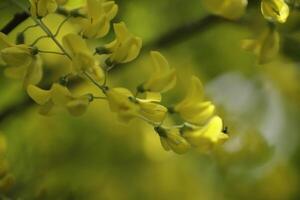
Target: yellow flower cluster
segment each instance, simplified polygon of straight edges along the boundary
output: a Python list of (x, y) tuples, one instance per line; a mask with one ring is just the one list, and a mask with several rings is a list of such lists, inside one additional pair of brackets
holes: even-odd
[[(110, 31), (111, 21), (116, 15), (119, 7), (113, 1), (97, 0), (87, 0), (85, 5), (81, 8), (69, 11), (65, 10), (68, 16), (58, 27), (57, 33), (52, 33), (42, 19), (49, 14), (55, 12), (58, 4), (63, 4), (64, 2), (52, 0), (30, 0), (31, 6), (30, 11), (32, 17), (38, 26), (46, 33), (48, 38), (52, 39), (61, 52), (42, 51), (35, 46), (36, 42), (30, 45), (24, 44), (11, 44), (6, 35), (0, 33), (0, 56), (7, 65), (6, 74), (11, 76), (23, 78), (28, 95), (40, 106), (40, 114), (48, 115), (55, 108), (65, 108), (71, 115), (78, 116), (84, 114), (91, 102), (97, 99), (107, 100), (111, 112), (115, 112), (121, 121), (127, 122), (135, 118), (143, 120), (153, 126), (160, 137), (161, 143), (165, 150), (172, 150), (177, 153), (183, 153), (192, 147), (201, 148), (211, 148), (227, 139), (228, 135), (223, 132), (223, 120), (215, 114), (215, 107), (212, 102), (205, 100), (203, 87), (199, 79), (195, 77), (191, 77), (191, 83), (186, 96), (183, 100), (173, 107), (162, 105), (162, 94), (170, 90), (176, 85), (177, 79), (176, 72), (161, 53), (154, 51), (150, 52), (153, 70), (148, 79), (138, 86), (135, 95), (125, 87), (112, 87), (107, 85), (107, 75), (111, 69), (121, 64), (130, 62), (137, 58), (142, 46), (142, 40), (128, 30), (124, 22), (114, 23), (113, 26), (115, 37), (112, 41), (99, 47), (93, 49), (89, 47), (88, 40), (102, 38)], [(49, 89), (43, 89), (36, 85), (42, 80), (42, 63), (39, 53), (54, 53), (59, 56), (65, 56), (69, 61), (71, 67), (70, 71), (62, 75), (62, 81), (54, 82)], [(96, 96), (88, 92), (81, 95), (74, 95), (67, 87), (68, 77), (77, 77), (91, 82), (100, 89), (101, 96)], [(74, 25), (79, 25), (79, 33), (69, 33), (63, 36), (61, 41), (56, 37), (64, 23), (71, 18)], [(181, 116), (182, 124), (168, 127), (164, 125), (165, 119), (176, 113)]]
[(157, 127), (156, 130), (160, 136), (161, 142), (165, 150), (172, 150), (177, 153), (184, 153), (190, 149), (190, 147), (194, 147), (200, 149), (210, 149), (214, 147), (214, 145), (224, 142), (229, 136), (225, 133), (222, 119), (219, 116), (215, 115), (215, 107), (212, 102), (204, 100), (204, 96), (203, 87), (200, 81), (197, 77), (192, 77), (190, 86), (184, 99), (177, 104), (173, 107), (169, 108), (169, 112), (173, 114), (178, 113), (185, 123), (180, 127), (173, 128), (169, 128)]

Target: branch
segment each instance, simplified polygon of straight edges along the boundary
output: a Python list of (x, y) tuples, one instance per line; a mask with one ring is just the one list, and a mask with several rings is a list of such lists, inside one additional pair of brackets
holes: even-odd
[(27, 19), (29, 18), (29, 14), (25, 13), (27, 12), (23, 12), (21, 13), (16, 13), (11, 21), (2, 28), (1, 31), (2, 32), (5, 34), (8, 34), (13, 30), (19, 25)]
[(175, 45), (184, 40), (184, 41), (189, 38), (196, 34), (198, 34), (204, 32), (214, 26), (224, 22), (230, 22), (232, 21), (216, 16), (212, 15), (208, 15), (210, 16), (202, 17), (199, 19), (188, 24), (185, 24), (178, 27), (164, 34), (158, 38), (151, 42), (150, 42), (144, 46), (144, 50), (147, 50), (155, 48), (164, 48), (169, 47), (173, 45)]

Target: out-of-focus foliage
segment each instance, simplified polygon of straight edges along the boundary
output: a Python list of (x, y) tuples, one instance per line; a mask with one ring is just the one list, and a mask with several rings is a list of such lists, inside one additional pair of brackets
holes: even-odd
[[(207, 97), (214, 102), (218, 113), (224, 120), (224, 125), (228, 127), (230, 139), (212, 152), (204, 153), (203, 149), (193, 150), (186, 154), (180, 155), (164, 151), (160, 144), (160, 136), (154, 132), (152, 127), (136, 119), (126, 124), (120, 123), (115, 114), (110, 111), (108, 103), (100, 101), (95, 104), (91, 104), (86, 114), (79, 118), (72, 117), (62, 108), (55, 109), (50, 117), (38, 115), (38, 106), (29, 106), (25, 109), (0, 121), (0, 199), (7, 196), (13, 199), (85, 199), (89, 200), (108, 199), (161, 199), (214, 200), (251, 199), (266, 200), (299, 199), (300, 153), (299, 121), (300, 113), (300, 68), (299, 64), (300, 48), (299, 22), (300, 16), (298, 1), (285, 1), (290, 7), (289, 16), (284, 24), (276, 25), (276, 44), (270, 42), (265, 45), (260, 44), (259, 50), (255, 49), (255, 53), (244, 51), (241, 47), (241, 41), (248, 38), (262, 41), (259, 35), (271, 27), (261, 12), (261, 1), (248, 1), (248, 8), (242, 7), (241, 16), (228, 18), (240, 18), (235, 21), (225, 21), (209, 27), (202, 32), (197, 32), (178, 41), (174, 40), (170, 46), (156, 47), (150, 50), (160, 50), (168, 58), (169, 62), (179, 73), (177, 86), (171, 91), (166, 92), (168, 96), (162, 103), (179, 102), (184, 99), (187, 89), (191, 87), (187, 77), (193, 73), (203, 80)], [(113, 22), (125, 21), (131, 32), (143, 39), (144, 46), (149, 45), (167, 32), (200, 19), (211, 14), (204, 0), (166, 0), (162, 1), (140, 0), (123, 1), (118, 0), (119, 12)], [(150, 76), (152, 64), (147, 53), (142, 52), (134, 63), (123, 65), (110, 74), (109, 84), (126, 87), (132, 90)], [(4, 77), (4, 67), (0, 66), (0, 111), (1, 115), (9, 107), (20, 104), (26, 96), (22, 83)], [(57, 79), (70, 68), (60, 56), (47, 54), (42, 56), (45, 61), (45, 73), (50, 80)], [(0, 28), (5, 25), (19, 8), (1, 1)], [(52, 13), (45, 20), (51, 30), (55, 30), (64, 17)], [(71, 91), (77, 96), (87, 91), (97, 92), (97, 88), (90, 84), (82, 84)], [(58, 36), (60, 41), (64, 34), (77, 32), (78, 28), (67, 22)], [(34, 28), (24, 36), (31, 42), (44, 33), (39, 28)], [(17, 34), (33, 21), (27, 20), (15, 29), (8, 37), (14, 42)], [(48, 38), (39, 42), (40, 48), (54, 50), (58, 49)], [(82, 1), (69, 0), (67, 4), (68, 8), (78, 8)], [(89, 45), (97, 46), (104, 41), (93, 40)], [(104, 43), (115, 40), (113, 33), (109, 33), (109, 40)], [(266, 56), (268, 62), (257, 62)], [(221, 13), (212, 12), (220, 17)]]

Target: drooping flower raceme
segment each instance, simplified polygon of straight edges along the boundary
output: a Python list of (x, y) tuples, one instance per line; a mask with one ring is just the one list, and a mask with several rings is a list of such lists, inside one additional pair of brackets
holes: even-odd
[(285, 23), (289, 15), (289, 7), (285, 2), (284, 0), (262, 0), (261, 3), (261, 10), (264, 17), (268, 20), (277, 22), (281, 23)]
[[(191, 77), (191, 84), (184, 99), (173, 107), (168, 106), (166, 102), (162, 100), (162, 94), (172, 89), (176, 85), (177, 79), (175, 68), (171, 68), (166, 58), (160, 53), (156, 51), (150, 52), (153, 70), (148, 79), (138, 86), (135, 95), (127, 88), (110, 86), (107, 79), (111, 69), (121, 64), (130, 62), (137, 58), (142, 46), (142, 40), (129, 31), (124, 22), (117, 23), (113, 25), (115, 37), (113, 41), (95, 48), (91, 48), (88, 42), (92, 39), (98, 39), (105, 36), (110, 31), (110, 22), (117, 15), (118, 7), (113, 1), (99, 0), (87, 0), (85, 6), (74, 10), (70, 10), (60, 7), (58, 11), (67, 17), (59, 25), (57, 30), (54, 34), (47, 26), (46, 22), (41, 19), (56, 10), (58, 1), (62, 6), (66, 1), (42, 0), (31, 0), (31, 14), (36, 24), (25, 29), (22, 33), (24, 37), (15, 44), (10, 43), (6, 35), (0, 34), (0, 57), (7, 66), (6, 75), (22, 77), (28, 94), (40, 107), (40, 113), (45, 115), (59, 107), (67, 110), (71, 115), (78, 116), (84, 114), (91, 102), (100, 99), (108, 102), (110, 110), (115, 113), (121, 121), (128, 122), (134, 119), (140, 119), (153, 126), (164, 149), (180, 154), (184, 153), (193, 147), (207, 147), (212, 148), (229, 137), (222, 132), (223, 124), (222, 119), (215, 115), (215, 107), (212, 102), (205, 100), (204, 96), (203, 87), (199, 79), (195, 77)], [(67, 58), (72, 68), (60, 75), (58, 84), (56, 79), (49, 88), (46, 81), (40, 85), (51, 89), (43, 89), (37, 86), (42, 77), (42, 70), (41, 53), (48, 53)], [(72, 77), (88, 81), (96, 86), (101, 95), (95, 95), (89, 92), (77, 96), (69, 90), (67, 86)], [(237, 18), (243, 11), (246, 5), (246, 1), (238, 0), (227, 0), (219, 7), (226, 18)], [(39, 25), (46, 35), (35, 39), (31, 45), (27, 45), (24, 32)], [(70, 24), (73, 22), (80, 25), (78, 33), (70, 33), (63, 35), (62, 42), (57, 36), (65, 22), (71, 18)], [(53, 40), (60, 51), (39, 50), (36, 46), (37, 42), (46, 37)], [(233, 9), (239, 12), (227, 15)], [(169, 115), (175, 112), (179, 115)]]

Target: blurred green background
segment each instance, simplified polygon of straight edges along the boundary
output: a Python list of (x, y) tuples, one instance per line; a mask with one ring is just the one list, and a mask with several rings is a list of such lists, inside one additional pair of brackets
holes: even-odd
[[(205, 85), (207, 94), (218, 106), (218, 111), (223, 117), (229, 128), (230, 137), (229, 141), (212, 153), (192, 151), (183, 155), (165, 152), (160, 145), (159, 138), (151, 127), (140, 121), (134, 121), (129, 124), (121, 124), (110, 111), (106, 102), (94, 102), (84, 116), (75, 119), (62, 109), (52, 116), (46, 117), (39, 115), (37, 106), (22, 102), (28, 102), (27, 97), (20, 81), (8, 79), (3, 74), (4, 67), (0, 67), (0, 114), (0, 130), (6, 136), (8, 149), (6, 156), (15, 179), (15, 184), (8, 196), (14, 199), (30, 200), (34, 199), (53, 200), (77, 199), (92, 200), (104, 199), (109, 200), (153, 199), (216, 200), (254, 199), (259, 200), (293, 200), (300, 199), (299, 181), (300, 163), (300, 140), (299, 136), (300, 102), (300, 61), (299, 13), (297, 9), (293, 10), (287, 23), (280, 26), (281, 40), (281, 53), (270, 64), (258, 65), (255, 56), (240, 49), (240, 41), (255, 35), (266, 23), (260, 12), (259, 1), (252, 1), (241, 23), (220, 21), (204, 28), (190, 28), (209, 15), (202, 5), (201, 0), (134, 0), (126, 1), (118, 0), (119, 12), (116, 21), (124, 21), (133, 34), (142, 37), (145, 48), (137, 60), (112, 71), (109, 84), (116, 86), (124, 86), (133, 89), (146, 78), (150, 69), (149, 50), (160, 50), (166, 57), (172, 66), (178, 69), (180, 76), (178, 87), (166, 94), (166, 101), (173, 103), (180, 99), (184, 91), (185, 75), (192, 72), (201, 78)], [(58, 57), (45, 55), (46, 74), (54, 79), (64, 72), (64, 67)], [(18, 9), (4, 0), (0, 0), (0, 27), (4, 26)], [(46, 22), (53, 30), (63, 18), (56, 15), (47, 16)], [(18, 32), (32, 22), (28, 19), (9, 35), (12, 41)], [(97, 91), (92, 85), (82, 84), (73, 91)], [(25, 37), (30, 41), (42, 33), (39, 29), (35, 29)], [(39, 46), (47, 48), (55, 48), (51, 41), (45, 40)], [(63, 33), (75, 31), (70, 23), (63, 27)], [(103, 42), (92, 40), (91, 45)], [(71, 5), (78, 2), (70, 0)]]

